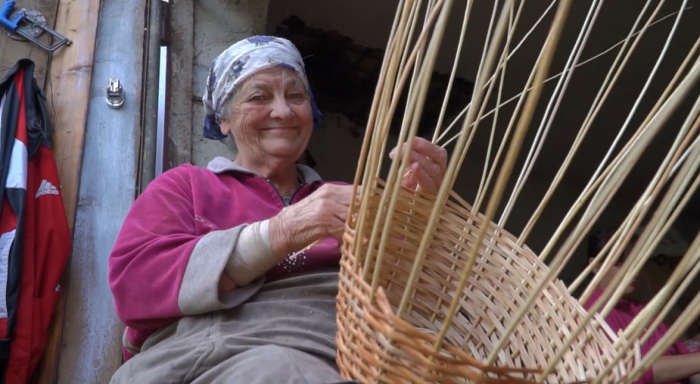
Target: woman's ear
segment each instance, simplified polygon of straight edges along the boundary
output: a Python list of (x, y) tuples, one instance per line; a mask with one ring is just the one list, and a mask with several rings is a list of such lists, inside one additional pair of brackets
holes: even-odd
[(220, 119), (219, 124), (220, 130), (224, 136), (225, 135), (228, 136), (231, 131), (231, 125), (230, 121), (227, 119)]

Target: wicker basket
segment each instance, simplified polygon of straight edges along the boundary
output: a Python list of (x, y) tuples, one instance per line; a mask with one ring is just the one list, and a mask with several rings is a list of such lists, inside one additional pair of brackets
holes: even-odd
[[(486, 238), (479, 246), (478, 257), (460, 301), (459, 310), (440, 348), (435, 347), (438, 333), (443, 323), (479, 228), (483, 223), (482, 217), (473, 215), (470, 207), (450, 200), (441, 213), (439, 223), (406, 310), (400, 318), (395, 315), (431, 210), (432, 200), (404, 191), (400, 198), (393, 218), (390, 241), (386, 248), (379, 280), (379, 288), (370, 302), (371, 270), (367, 280), (363, 280), (363, 262), (369, 240), (364, 238), (357, 254), (353, 253), (358, 215), (349, 220), (344, 239), (337, 306), (338, 310), (337, 361), (343, 376), (363, 382), (485, 382), (539, 382), (564, 383), (587, 382), (602, 375), (603, 370), (621, 353), (625, 353), (601, 382), (622, 383), (628, 370), (639, 358), (639, 350), (616, 351), (613, 345), (617, 337), (598, 314), (585, 328), (556, 365), (554, 372), (545, 377), (540, 373), (563, 347), (563, 341), (576, 329), (586, 312), (558, 280), (548, 284), (498, 355), (495, 363), (488, 367), (483, 363), (535, 285), (542, 280), (547, 268), (530, 249), (517, 246), (515, 237), (490, 222)], [(378, 189), (370, 198), (370, 208), (358, 213), (374, 223), (382, 191)]]

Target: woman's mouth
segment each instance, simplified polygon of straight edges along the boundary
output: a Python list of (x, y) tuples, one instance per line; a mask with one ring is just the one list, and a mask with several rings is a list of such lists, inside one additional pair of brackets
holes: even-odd
[(263, 130), (272, 131), (287, 131), (294, 130), (297, 128), (293, 126), (282, 126), (280, 127), (273, 127), (263, 128)]

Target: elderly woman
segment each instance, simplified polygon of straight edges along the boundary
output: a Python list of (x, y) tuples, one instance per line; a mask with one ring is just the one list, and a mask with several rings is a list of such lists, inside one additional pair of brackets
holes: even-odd
[[(290, 42), (281, 38), (260, 36), (237, 42), (215, 59), (211, 67), (204, 99), (206, 109), (205, 136), (216, 140), (230, 136), (238, 151), (235, 159), (216, 158), (204, 169), (185, 164), (163, 174), (136, 200), (125, 221), (109, 260), (109, 279), (119, 317), (127, 325), (123, 337), (125, 363), (112, 378), (113, 383), (162, 383), (181, 382), (204, 383), (342, 383), (335, 364), (335, 302), (340, 255), (339, 247), (353, 187), (342, 183), (325, 183), (312, 169), (296, 164), (321, 116), (311, 93), (300, 54)], [(420, 188), (421, 193), (435, 193), (443, 177), (447, 159), (446, 152), (422, 138), (412, 141), (411, 167), (401, 184), (407, 188)], [(315, 243), (313, 247), (302, 253), (295, 252)]]

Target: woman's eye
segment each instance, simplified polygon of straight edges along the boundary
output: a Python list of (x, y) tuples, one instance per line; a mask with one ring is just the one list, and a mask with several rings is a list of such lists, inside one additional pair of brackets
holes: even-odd
[(252, 101), (259, 101), (264, 100), (264, 96), (262, 95), (254, 95), (249, 99)]
[(291, 96), (292, 99), (301, 99), (303, 98), (303, 94), (301, 93), (292, 93)]

